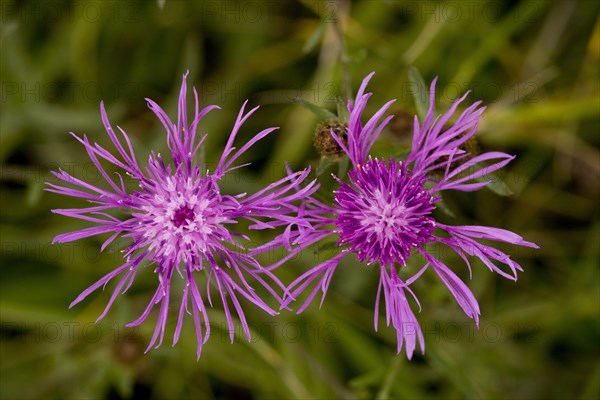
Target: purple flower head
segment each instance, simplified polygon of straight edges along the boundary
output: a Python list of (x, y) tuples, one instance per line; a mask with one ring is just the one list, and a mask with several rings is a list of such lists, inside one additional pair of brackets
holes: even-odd
[[(138, 163), (129, 136), (120, 128), (121, 140), (116, 136), (101, 102), (102, 121), (118, 155), (114, 155), (96, 143), (92, 144), (84, 134), (83, 138), (71, 134), (81, 143), (106, 183), (106, 189), (78, 179), (64, 171), (53, 172), (56, 177), (73, 186), (69, 187), (48, 183), (49, 191), (86, 200), (93, 204), (88, 208), (51, 210), (55, 213), (92, 222), (95, 226), (57, 236), (53, 242), (62, 243), (100, 234), (111, 233), (101, 247), (102, 251), (119, 236), (131, 239), (131, 243), (124, 252), (124, 264), (108, 274), (83, 292), (71, 303), (72, 307), (116, 277), (120, 278), (106, 307), (98, 320), (104, 317), (118, 295), (129, 290), (139, 269), (152, 264), (158, 279), (157, 290), (140, 317), (127, 326), (137, 326), (145, 320), (154, 306), (160, 304), (158, 321), (147, 351), (154, 345), (160, 346), (163, 339), (170, 305), (171, 283), (175, 273), (185, 281), (173, 342), (178, 342), (185, 312), (192, 315), (198, 339), (198, 356), (211, 331), (205, 301), (212, 307), (211, 286), (220, 295), (232, 342), (234, 337), (234, 326), (230, 305), (234, 308), (249, 340), (250, 334), (239, 297), (243, 298), (272, 315), (276, 313), (257, 293), (250, 282), (254, 282), (266, 289), (278, 302), (282, 302), (272, 285), (283, 286), (279, 280), (261, 266), (253, 256), (259, 252), (250, 252), (238, 241), (249, 239), (245, 235), (233, 232), (228, 227), (244, 219), (251, 223), (250, 229), (270, 229), (305, 224), (297, 217), (299, 208), (296, 201), (312, 194), (318, 188), (313, 181), (301, 189), (300, 184), (309, 176), (309, 170), (292, 173), (249, 196), (244, 193), (235, 195), (221, 194), (218, 183), (230, 172), (245, 165), (233, 165), (252, 145), (278, 128), (264, 129), (236, 151), (232, 144), (243, 124), (258, 108), (245, 112), (246, 102), (241, 108), (223, 152), (213, 172), (194, 161), (206, 136), (198, 137), (197, 132), (201, 119), (217, 105), (199, 109), (197, 92), (194, 88), (195, 108), (191, 124), (187, 118), (186, 97), (186, 73), (183, 77), (179, 98), (177, 123), (172, 122), (166, 114), (154, 101), (147, 99), (148, 105), (165, 127), (172, 164), (166, 163), (160, 154), (151, 153), (144, 168)], [(128, 190), (120, 173), (110, 175), (99, 161), (107, 162), (122, 170), (140, 186), (135, 190)], [(206, 287), (196, 283), (204, 275)], [(277, 238), (273, 243), (282, 243)]]
[(431, 215), (434, 199), (431, 193), (423, 189), (423, 179), (412, 179), (406, 165), (390, 159), (388, 165), (383, 161), (370, 159), (364, 166), (359, 166), (348, 173), (352, 186), (339, 180), (340, 186), (335, 195), (337, 214), (335, 223), (338, 228), (339, 240), (340, 244), (349, 245), (352, 252), (356, 253), (359, 261), (367, 261), (368, 266), (377, 262), (391, 267), (395, 262), (403, 266), (413, 250), (430, 241), (435, 227), (435, 221)]
[[(318, 282), (297, 312), (302, 312), (321, 290), (322, 303), (334, 272), (341, 259), (348, 253), (354, 253), (357, 259), (368, 264), (379, 263), (380, 279), (375, 304), (374, 324), (377, 331), (380, 298), (382, 294), (386, 305), (386, 322), (396, 328), (399, 354), (405, 342), (407, 358), (411, 359), (417, 342), (424, 353), (424, 337), (409, 303), (407, 292), (419, 303), (410, 286), (426, 269), (432, 269), (447, 287), (466, 314), (478, 323), (479, 306), (471, 291), (451, 269), (425, 249), (425, 244), (436, 243), (447, 246), (456, 252), (465, 262), (470, 270), (469, 256), (476, 256), (491, 270), (515, 281), (521, 267), (506, 254), (488, 245), (480, 243), (479, 239), (500, 241), (522, 246), (537, 247), (516, 234), (502, 229), (480, 226), (448, 226), (437, 221), (432, 213), (444, 190), (472, 191), (484, 187), (490, 181), (480, 181), (482, 177), (505, 166), (515, 157), (499, 152), (491, 152), (473, 156), (459, 147), (475, 134), (484, 109), (478, 101), (464, 110), (449, 128), (447, 124), (467, 95), (457, 100), (443, 116), (434, 116), (435, 79), (431, 85), (429, 110), (422, 125), (415, 116), (412, 149), (405, 162), (400, 162), (390, 158), (387, 162), (367, 155), (383, 129), (392, 117), (382, 118), (394, 100), (384, 104), (363, 126), (361, 118), (371, 94), (364, 91), (373, 73), (364, 79), (353, 104), (348, 103), (349, 117), (346, 146), (343, 140), (332, 132), (332, 136), (348, 156), (353, 167), (349, 172), (347, 184), (336, 177), (340, 187), (335, 191), (334, 204), (330, 206), (311, 198), (306, 204), (305, 217), (314, 227), (314, 231), (304, 235), (303, 243), (295, 252), (330, 235), (336, 235), (341, 252), (304, 273), (288, 286), (290, 294), (284, 303), (285, 307), (313, 283)], [(424, 266), (404, 280), (399, 277), (397, 268), (407, 268), (407, 259), (414, 253), (421, 254), (426, 262)], [(269, 269), (277, 268), (282, 262), (272, 265)], [(496, 263), (505, 264), (504, 270)]]

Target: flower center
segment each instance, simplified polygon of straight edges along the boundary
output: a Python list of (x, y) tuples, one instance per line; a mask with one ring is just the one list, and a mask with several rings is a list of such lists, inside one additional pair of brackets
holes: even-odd
[(348, 245), (357, 254), (360, 261), (365, 261), (369, 264), (379, 262), (383, 265), (390, 265), (397, 262), (404, 266), (413, 249), (421, 246), (430, 240), (435, 227), (435, 221), (431, 215), (434, 199), (424, 186), (422, 180), (412, 178), (405, 165), (390, 159), (387, 165), (384, 161), (370, 159), (365, 165), (349, 172), (350, 184), (342, 183), (335, 196), (338, 213), (336, 221), (340, 238), (339, 244)]
[(179, 227), (184, 224), (186, 224), (194, 220), (195, 214), (193, 209), (186, 205), (184, 205), (175, 211), (171, 221), (175, 227)]
[(155, 186), (153, 192), (141, 195), (143, 213), (134, 214), (137, 220), (139, 240), (146, 244), (159, 256), (175, 262), (196, 259), (218, 242), (229, 237), (223, 225), (229, 221), (225, 214), (218, 188), (210, 179), (197, 177), (193, 178), (185, 178), (177, 174), (166, 177), (160, 186)]

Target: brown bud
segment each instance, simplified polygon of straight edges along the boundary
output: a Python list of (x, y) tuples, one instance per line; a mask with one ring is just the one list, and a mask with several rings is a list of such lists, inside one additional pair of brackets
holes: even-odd
[(343, 144), (347, 146), (347, 122), (338, 120), (329, 120), (319, 123), (316, 129), (314, 139), (314, 145), (320, 155), (338, 160), (344, 153), (341, 147), (331, 135), (332, 131), (340, 138)]

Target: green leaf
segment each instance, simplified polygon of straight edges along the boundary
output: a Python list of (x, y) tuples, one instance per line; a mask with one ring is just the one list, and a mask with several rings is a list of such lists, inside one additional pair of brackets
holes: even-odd
[(336, 241), (329, 241), (331, 242), (326, 242), (319, 246), (316, 250), (317, 251), (321, 251), (333, 249), (337, 247), (338, 246)]
[(349, 120), (349, 114), (348, 110), (346, 106), (346, 102), (343, 97), (338, 97), (337, 102), (337, 111), (338, 117), (340, 120), (347, 121)]
[(512, 191), (508, 186), (499, 176), (494, 173), (490, 173), (487, 176), (476, 179), (481, 182), (489, 180), (491, 182), (485, 186), (488, 189), (497, 194), (501, 196), (509, 196), (514, 195)]
[(311, 35), (303, 47), (301, 51), (305, 54), (307, 54), (314, 50), (321, 41), (326, 31), (327, 26), (327, 22), (325, 18), (322, 18), (316, 28)]
[(319, 176), (323, 174), (330, 166), (334, 164), (334, 163), (330, 158), (323, 156), (322, 156), (317, 167), (315, 171), (316, 176)]
[(397, 373), (404, 358), (399, 355), (395, 355), (397, 356), (392, 356), (391, 363), (390, 367), (389, 367), (384, 381), (376, 397), (376, 398), (381, 400), (390, 398), (390, 394), (391, 390), (393, 384), (396, 379)]
[(42, 194), (44, 185), (43, 182), (39, 181), (32, 180), (27, 183), (26, 200), (27, 205), (32, 207), (38, 204)]
[(2, 46), (3, 42), (5, 38), (17, 30), (19, 24), (15, 21), (3, 21), (2, 25), (0, 25), (0, 49)]
[[(424, 81), (419, 71), (414, 67), (410, 66), (408, 70), (408, 74), (409, 80), (412, 85), (414, 89), (413, 95), (418, 116), (422, 120), (425, 118), (429, 107), (429, 96), (426, 83)], [(435, 107), (434, 112), (435, 114)]]
[(455, 217), (455, 215), (443, 200), (444, 199), (440, 199), (436, 204), (437, 208), (438, 208), (442, 211), (449, 216), (453, 218)]
[(345, 156), (339, 161), (338, 166), (338, 178), (342, 178), (346, 173), (348, 169), (349, 165), (349, 157), (347, 156)]
[(329, 259), (339, 254), (342, 249), (337, 243), (336, 241), (330, 241), (321, 245), (314, 250), (314, 253), (319, 260), (322, 261)]
[(335, 114), (328, 110), (313, 103), (307, 101), (301, 98), (295, 98), (293, 101), (298, 104), (299, 104), (313, 113), (322, 120), (336, 119), (338, 118)]
[(108, 372), (110, 380), (116, 390), (122, 398), (131, 398), (133, 392), (134, 382), (134, 378), (133, 371), (130, 369), (122, 366), (117, 363), (113, 363), (110, 368)]
[(408, 156), (409, 155), (411, 150), (410, 149), (406, 149), (397, 153), (392, 156), (394, 160), (403, 161), (405, 161)]

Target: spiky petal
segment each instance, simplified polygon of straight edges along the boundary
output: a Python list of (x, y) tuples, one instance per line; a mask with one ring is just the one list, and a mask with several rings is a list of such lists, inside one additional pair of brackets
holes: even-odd
[[(335, 203), (329, 206), (313, 198), (307, 198), (304, 213), (315, 229), (309, 234), (312, 239), (302, 242), (296, 252), (330, 235), (337, 236), (337, 243), (342, 246), (338, 254), (305, 272), (288, 286), (289, 294), (282, 305), (286, 307), (313, 284), (317, 283), (297, 312), (303, 311), (320, 290), (322, 304), (334, 272), (345, 255), (352, 252), (360, 262), (380, 263), (380, 282), (376, 300), (375, 326), (377, 330), (380, 299), (383, 294), (386, 307), (386, 321), (396, 329), (398, 336), (398, 353), (405, 345), (407, 357), (412, 358), (417, 342), (424, 353), (424, 339), (416, 318), (409, 305), (407, 292), (417, 300), (409, 286), (431, 268), (447, 288), (467, 315), (478, 323), (480, 311), (477, 301), (466, 284), (443, 262), (425, 250), (427, 243), (440, 243), (454, 250), (470, 268), (469, 256), (477, 257), (491, 270), (514, 281), (521, 267), (506, 254), (478, 240), (490, 240), (537, 248), (534, 244), (511, 232), (502, 229), (480, 226), (449, 226), (436, 221), (432, 213), (441, 198), (440, 194), (445, 190), (475, 191), (489, 184), (482, 177), (503, 167), (512, 160), (513, 156), (499, 152), (490, 152), (474, 156), (459, 148), (476, 133), (478, 123), (485, 108), (477, 102), (467, 107), (449, 127), (447, 125), (468, 93), (454, 103), (446, 113), (440, 116), (434, 116), (435, 79), (431, 85), (429, 111), (421, 124), (415, 115), (412, 148), (405, 162), (379, 160), (368, 155), (372, 146), (391, 117), (382, 118), (394, 100), (387, 102), (363, 125), (360, 120), (372, 93), (365, 93), (366, 87), (372, 76), (373, 72), (363, 80), (353, 104), (347, 104), (350, 114), (346, 139), (331, 134), (352, 162), (353, 168), (348, 174), (348, 183), (338, 179), (339, 187), (335, 192)], [(407, 260), (415, 251), (426, 259), (426, 264), (403, 281), (398, 276), (397, 268), (406, 268)], [(507, 265), (509, 272), (499, 266), (497, 262)]]
[[(198, 94), (193, 90), (195, 101), (194, 113), (190, 123), (187, 114), (187, 86), (185, 73), (181, 86), (177, 119), (174, 123), (158, 104), (147, 98), (148, 105), (165, 128), (171, 163), (165, 161), (160, 154), (150, 153), (146, 167), (138, 163), (130, 138), (120, 127), (120, 139), (108, 120), (103, 103), (100, 107), (103, 124), (118, 154), (114, 155), (106, 149), (90, 142), (86, 135), (81, 138), (73, 134), (84, 147), (106, 184), (97, 186), (79, 179), (61, 170), (53, 174), (70, 187), (49, 183), (47, 191), (87, 200), (94, 205), (86, 208), (52, 210), (55, 213), (92, 222), (95, 226), (57, 236), (53, 242), (63, 243), (101, 234), (111, 234), (102, 246), (102, 251), (118, 236), (130, 238), (131, 242), (124, 253), (124, 263), (84, 291), (71, 303), (71, 307), (85, 299), (88, 295), (120, 276), (106, 308), (99, 318), (104, 317), (118, 295), (127, 291), (144, 265), (153, 265), (157, 278), (157, 289), (143, 313), (127, 326), (136, 326), (145, 321), (154, 307), (159, 306), (158, 321), (148, 349), (163, 342), (171, 302), (171, 283), (179, 274), (185, 283), (172, 344), (179, 340), (184, 314), (192, 314), (198, 339), (198, 356), (210, 333), (207, 305), (212, 306), (211, 284), (222, 302), (232, 342), (235, 330), (231, 305), (239, 318), (248, 339), (250, 332), (242, 307), (242, 298), (270, 314), (276, 313), (254, 287), (262, 287), (277, 301), (282, 302), (277, 289), (285, 290), (281, 282), (253, 258), (261, 251), (249, 252), (239, 240), (248, 238), (230, 228), (242, 220), (250, 221), (250, 229), (283, 229), (282, 233), (263, 247), (272, 249), (283, 246), (286, 228), (290, 226), (306, 226), (303, 218), (298, 216), (301, 209), (300, 200), (313, 194), (318, 188), (314, 181), (301, 185), (309, 175), (309, 169), (295, 173), (288, 171), (286, 176), (251, 195), (220, 193), (219, 182), (230, 172), (240, 167), (234, 162), (258, 141), (278, 128), (269, 128), (261, 131), (236, 151), (234, 141), (243, 124), (259, 107), (246, 111), (247, 102), (241, 107), (224, 150), (213, 172), (194, 161), (206, 136), (198, 137), (197, 132), (201, 119), (217, 105), (199, 109)], [(138, 184), (135, 190), (127, 189), (120, 172), (108, 173), (101, 161), (121, 170)], [(207, 276), (203, 285), (196, 283), (201, 276)]]

